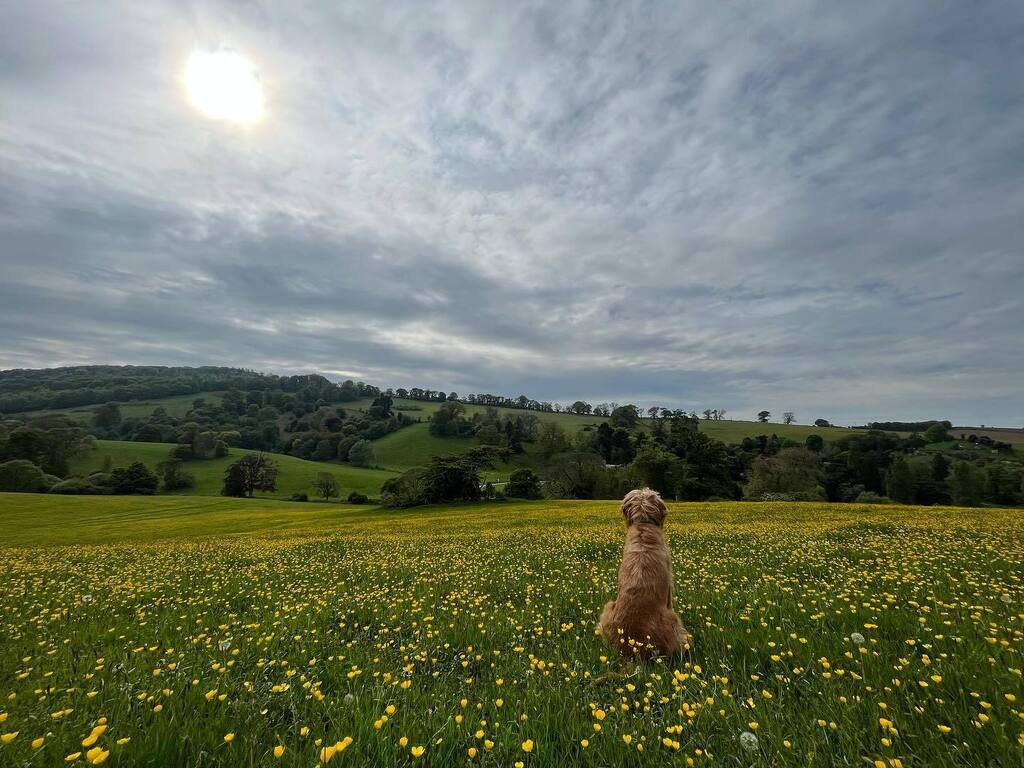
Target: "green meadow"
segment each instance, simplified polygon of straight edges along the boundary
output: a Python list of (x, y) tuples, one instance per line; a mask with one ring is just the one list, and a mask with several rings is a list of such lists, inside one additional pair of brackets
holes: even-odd
[[(286, 498), (294, 493), (305, 492), (314, 496), (312, 481), (318, 472), (329, 472), (335, 475), (340, 486), (342, 499), (354, 490), (372, 497), (378, 494), (382, 483), (394, 474), (386, 470), (357, 468), (346, 464), (309, 461), (282, 454), (273, 454), (272, 458), (279, 466), (276, 491), (256, 494), (272, 498)], [(112, 466), (124, 466), (139, 460), (152, 468), (167, 458), (173, 446), (169, 444), (98, 440), (94, 451), (74, 462), (71, 468), (74, 473), (85, 475), (100, 470), (109, 456)], [(187, 461), (184, 465), (185, 470), (195, 477), (195, 486), (178, 492), (183, 494), (213, 496), (220, 495), (225, 470), (232, 461), (247, 453), (245, 449), (233, 448), (226, 457)]]
[(437, 506), (395, 512), (373, 507), (194, 497), (70, 497), (0, 494), (0, 765), (237, 766), (594, 766), (1020, 766), (1024, 760), (1024, 533), (1019, 510), (808, 503), (671, 503), (665, 530), (674, 568), (674, 607), (695, 638), (682, 657), (625, 665), (594, 629), (603, 602), (614, 598), (623, 534), (616, 502), (553, 501)]

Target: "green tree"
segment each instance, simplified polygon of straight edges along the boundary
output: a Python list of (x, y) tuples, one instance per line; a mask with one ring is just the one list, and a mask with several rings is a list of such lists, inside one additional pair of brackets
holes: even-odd
[(948, 426), (943, 422), (936, 422), (928, 427), (923, 436), (927, 443), (937, 443), (947, 441), (951, 439)]
[(979, 506), (983, 490), (983, 478), (977, 468), (972, 464), (966, 461), (957, 461), (953, 465), (948, 481), (952, 495), (953, 504), (960, 506)]
[(323, 497), (326, 502), (330, 497), (339, 495), (339, 486), (336, 477), (332, 473), (326, 472), (318, 472), (315, 477), (313, 482), (313, 486), (317, 493)]
[(822, 437), (816, 434), (810, 434), (805, 440), (805, 447), (810, 450), (816, 453), (820, 453), (824, 450), (825, 442)]
[(195, 482), (193, 475), (184, 470), (184, 462), (180, 459), (172, 456), (156, 465), (156, 469), (164, 491), (171, 491), (193, 487)]
[(644, 486), (654, 489), (667, 498), (676, 498), (676, 486), (684, 471), (683, 461), (671, 452), (655, 445), (648, 444), (641, 448), (630, 466), (640, 478)]
[(570, 444), (566, 431), (555, 421), (545, 421), (540, 424), (536, 442), (538, 451), (542, 459), (546, 461), (556, 454), (569, 450)]
[(897, 456), (891, 463), (886, 473), (885, 483), (886, 495), (892, 499), (901, 503), (908, 504), (913, 503), (915, 491), (915, 478), (906, 459), (902, 456)]
[(8, 492), (43, 493), (59, 482), (60, 478), (43, 472), (41, 468), (32, 462), (25, 459), (13, 459), (0, 464), (0, 491)]
[(222, 494), (226, 496), (245, 497), (251, 497), (255, 491), (271, 492), (276, 490), (276, 482), (278, 471), (277, 463), (260, 453), (248, 453), (230, 465), (225, 472)]
[(506, 486), (505, 492), (508, 497), (524, 499), (536, 499), (541, 497), (541, 487), (539, 479), (530, 469), (524, 468), (520, 468), (512, 473)]
[(374, 464), (375, 458), (372, 443), (368, 440), (363, 439), (355, 443), (350, 450), (348, 455), (349, 461), (353, 466), (360, 467), (370, 467)]
[(115, 402), (110, 402), (94, 408), (93, 417), (93, 423), (97, 428), (105, 430), (112, 429), (120, 424), (122, 420), (122, 416), (119, 404)]
[(936, 453), (933, 457), (931, 463), (932, 478), (939, 481), (943, 481), (948, 477), (950, 470), (950, 462), (941, 453)]
[(111, 473), (111, 486), (115, 494), (130, 494), (153, 495), (157, 490), (159, 481), (157, 475), (142, 462), (135, 462), (126, 467), (114, 468)]
[(825, 499), (824, 478), (820, 456), (803, 448), (787, 448), (779, 451), (775, 456), (761, 456), (756, 459), (751, 467), (748, 484), (745, 489), (745, 497), (753, 499), (759, 499), (776, 496), (808, 501)]
[(763, 410), (758, 413), (757, 420), (762, 423), (766, 423), (769, 421), (771, 414), (769, 410)]
[(635, 405), (624, 405), (615, 408), (611, 413), (610, 420), (613, 427), (621, 428), (629, 430), (634, 428), (637, 424), (639, 420), (639, 411)]

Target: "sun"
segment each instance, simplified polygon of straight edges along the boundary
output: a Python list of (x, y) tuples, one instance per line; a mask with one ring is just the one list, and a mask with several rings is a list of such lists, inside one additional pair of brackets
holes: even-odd
[(227, 49), (212, 51), (196, 50), (189, 57), (184, 76), (185, 89), (190, 102), (204, 115), (209, 118), (244, 125), (255, 123), (262, 117), (264, 110), (264, 95), (259, 73), (250, 60), (238, 53)]

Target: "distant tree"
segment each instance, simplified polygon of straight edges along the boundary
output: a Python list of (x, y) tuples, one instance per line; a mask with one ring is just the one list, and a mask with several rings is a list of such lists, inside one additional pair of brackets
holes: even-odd
[(389, 418), (392, 414), (393, 399), (390, 395), (382, 394), (373, 400), (368, 412), (371, 417), (377, 419), (382, 419)]
[(984, 491), (987, 499), (993, 503), (1001, 505), (1014, 505), (1018, 503), (1019, 499), (1017, 491), (1021, 483), (1021, 470), (1019, 464), (1008, 462), (997, 462), (989, 465), (985, 468), (984, 485)]
[(536, 499), (541, 497), (541, 487), (539, 479), (530, 469), (522, 468), (515, 471), (511, 474), (505, 490), (505, 495), (512, 498), (529, 499)]
[(483, 425), (477, 429), (476, 436), (479, 443), (486, 446), (499, 446), (502, 442), (502, 435), (500, 434), (496, 425), (492, 423), (488, 423)]
[(676, 498), (676, 486), (686, 470), (683, 461), (674, 454), (659, 446), (648, 444), (639, 450), (634, 460), (630, 466), (638, 475), (644, 485), (657, 491), (667, 498)]
[(171, 491), (193, 487), (195, 482), (193, 475), (184, 470), (184, 463), (180, 458), (171, 457), (156, 465), (157, 474), (164, 491)]
[(759, 456), (754, 462), (749, 473), (749, 480), (745, 490), (745, 497), (753, 499), (770, 498), (774, 496), (782, 496), (795, 500), (824, 500), (825, 496), (821, 458), (814, 453), (802, 448), (786, 448), (774, 456)]
[(115, 402), (110, 402), (94, 408), (93, 417), (93, 423), (97, 428), (105, 430), (114, 428), (121, 424), (122, 420), (122, 416), (119, 404)]
[(355, 443), (350, 450), (348, 455), (349, 461), (353, 466), (360, 467), (369, 467), (374, 464), (375, 458), (372, 443), (368, 440), (363, 439)]
[(816, 453), (820, 453), (824, 450), (825, 442), (822, 437), (816, 434), (810, 434), (805, 440), (805, 447), (810, 450)]
[(225, 472), (222, 494), (226, 496), (251, 497), (254, 491), (270, 492), (277, 490), (276, 481), (278, 470), (277, 464), (262, 453), (248, 453), (230, 465)]
[(651, 406), (647, 408), (648, 418), (654, 419), (658, 417), (661, 410), (660, 406)]
[(930, 425), (925, 431), (923, 436), (927, 443), (935, 443), (944, 442), (950, 440), (949, 429), (945, 422), (937, 422)]
[(716, 420), (723, 420), (727, 412), (727, 410), (723, 408), (718, 408), (717, 413)]
[(830, 422), (824, 419), (819, 418), (814, 421), (814, 426), (825, 428), (831, 426)]
[(960, 506), (976, 506), (980, 504), (983, 491), (983, 478), (977, 468), (972, 464), (966, 461), (957, 461), (953, 465), (948, 481), (952, 495), (953, 504)]
[(762, 423), (767, 423), (769, 420), (771, 415), (770, 411), (763, 410), (758, 413), (757, 420)]
[(43, 472), (41, 468), (29, 460), (23, 459), (13, 459), (0, 464), (0, 491), (8, 492), (43, 493), (59, 482), (60, 478)]
[(604, 463), (600, 456), (586, 451), (573, 451), (554, 456), (545, 469), (546, 489), (554, 498), (569, 498), (588, 499), (593, 498), (594, 492), (604, 468)]
[(142, 462), (135, 462), (127, 467), (114, 468), (111, 473), (111, 486), (115, 494), (130, 494), (153, 495), (157, 490), (159, 481), (157, 475)]
[(950, 462), (940, 453), (936, 453), (933, 457), (931, 462), (932, 478), (941, 482), (947, 478), (950, 472)]
[(473, 430), (472, 425), (464, 418), (465, 408), (460, 402), (446, 402), (437, 409), (431, 418), (429, 430), (431, 434), (438, 437), (469, 436)]
[(453, 391), (448, 393), (447, 397), (448, 401), (457, 401), (459, 398), (458, 394)]
[(913, 503), (915, 494), (915, 479), (908, 463), (903, 456), (897, 456), (891, 463), (886, 473), (885, 482), (886, 495), (895, 501), (906, 504)]
[(589, 403), (577, 400), (568, 409), (573, 413), (583, 415), (591, 413), (592, 407)]
[(711, 420), (712, 414), (712, 413), (711, 409), (705, 409), (702, 413), (704, 417), (705, 420)]
[(326, 472), (318, 472), (315, 477), (313, 483), (313, 488), (327, 501), (330, 497), (339, 495), (339, 486), (336, 477), (332, 473)]
[(555, 421), (545, 421), (540, 424), (536, 444), (542, 459), (547, 460), (558, 453), (562, 453), (568, 450), (570, 445), (566, 431)]
[(795, 423), (795, 415), (793, 411), (788, 411), (783, 413), (783, 420), (784, 424), (789, 425)]
[(610, 419), (612, 426), (629, 430), (634, 428), (638, 422), (639, 418), (639, 413), (638, 408), (634, 405), (624, 405), (616, 408), (611, 412)]

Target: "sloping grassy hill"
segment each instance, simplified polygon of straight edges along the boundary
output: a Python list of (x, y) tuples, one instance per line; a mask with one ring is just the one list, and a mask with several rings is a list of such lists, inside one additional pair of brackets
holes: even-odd
[(840, 427), (818, 427), (811, 425), (785, 424), (727, 420), (713, 421), (701, 420), (700, 431), (727, 444), (739, 444), (744, 438), (775, 434), (780, 437), (802, 442), (810, 435), (815, 434), (827, 441), (831, 441), (864, 431)]
[[(390, 469), (401, 470), (422, 465), (434, 456), (461, 454), (480, 444), (475, 438), (457, 438), (435, 437), (430, 434), (428, 419), (442, 404), (395, 399), (395, 407), (412, 418), (423, 418), (423, 422), (400, 430), (374, 442), (374, 450), (377, 464)], [(807, 425), (792, 425), (739, 421), (701, 421), (699, 429), (714, 438), (730, 444), (739, 444), (744, 438), (775, 434), (779, 437), (802, 442), (808, 435), (817, 434), (828, 442), (860, 431), (837, 427), (818, 427)], [(587, 428), (593, 429), (609, 419), (603, 417), (497, 408), (500, 415), (534, 415), (541, 421), (558, 423), (571, 436)], [(514, 458), (510, 465), (499, 465), (498, 474), (505, 475), (519, 466), (536, 468), (539, 464), (532, 445), (526, 444), (526, 454)], [(368, 399), (345, 404), (346, 410), (358, 411), (371, 405)], [(466, 405), (467, 416), (484, 411), (486, 407)], [(644, 420), (640, 428), (649, 428), (650, 420)]]
[[(220, 391), (211, 391), (198, 393), (135, 401), (119, 401), (122, 417), (149, 417), (157, 407), (163, 407), (170, 416), (182, 417), (191, 409), (195, 399), (203, 399), (212, 404), (221, 402), (224, 393)], [(87, 425), (92, 422), (93, 414), (98, 405), (88, 405), (62, 409), (51, 409), (12, 414), (11, 416), (28, 418), (44, 415), (58, 414)]]
[[(324, 471), (334, 474), (339, 483), (343, 499), (354, 490), (372, 497), (378, 495), (383, 482), (395, 473), (386, 470), (358, 468), (343, 464), (315, 462), (279, 454), (271, 454), (279, 467), (277, 492), (258, 495), (268, 498), (288, 498), (292, 493), (305, 492), (313, 497), (312, 481), (317, 472)], [(165, 443), (154, 443), (100, 440), (96, 444), (96, 450), (71, 465), (73, 473), (84, 474), (101, 470), (106, 456), (110, 457), (113, 466), (124, 466), (139, 460), (153, 468), (167, 457), (173, 446)], [(225, 470), (229, 464), (249, 451), (233, 447), (227, 457), (185, 462), (186, 471), (194, 475), (197, 484), (192, 488), (174, 493), (177, 495), (197, 495), (216, 496), (220, 494)]]

